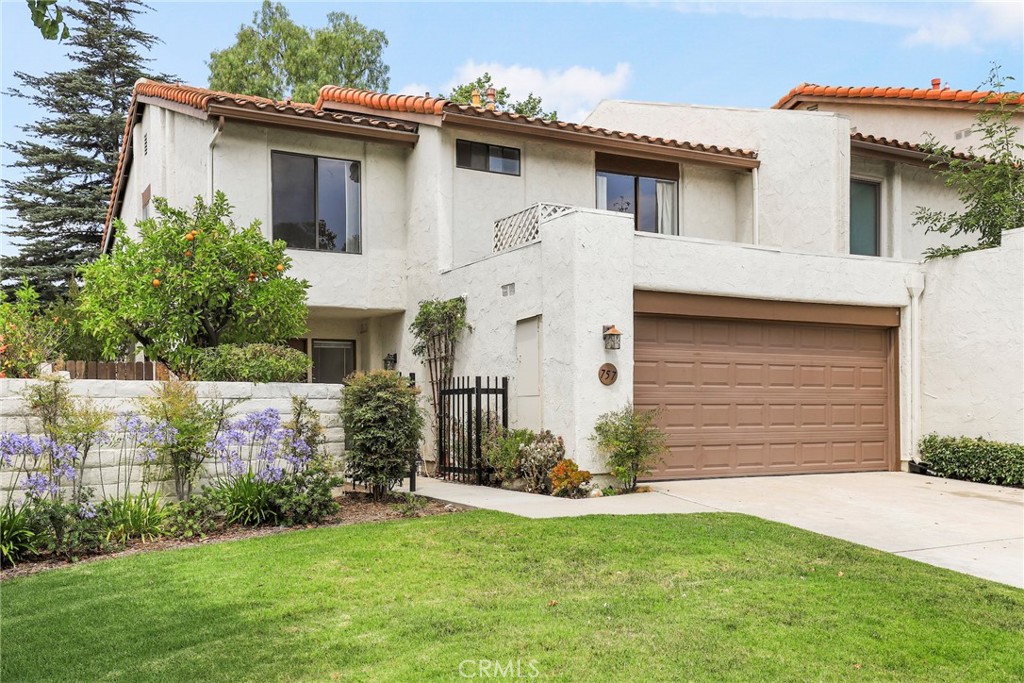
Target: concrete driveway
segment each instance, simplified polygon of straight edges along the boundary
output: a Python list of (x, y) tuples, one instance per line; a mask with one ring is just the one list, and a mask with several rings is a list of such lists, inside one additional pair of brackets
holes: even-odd
[(696, 504), (716, 510), (749, 514), (842, 539), (953, 570), (1024, 588), (1024, 490), (895, 472), (761, 477), (661, 482), (652, 485), (657, 492), (688, 504)]
[(651, 493), (581, 500), (573, 500), (446, 482), (434, 479), (419, 479), (418, 494), (471, 507), (492, 509), (533, 518), (567, 517), (600, 514), (666, 514), (723, 511), (749, 514), (871, 547), (937, 566), (1024, 588), (1024, 490), (900, 473), (859, 473), (710, 479), (653, 483)]

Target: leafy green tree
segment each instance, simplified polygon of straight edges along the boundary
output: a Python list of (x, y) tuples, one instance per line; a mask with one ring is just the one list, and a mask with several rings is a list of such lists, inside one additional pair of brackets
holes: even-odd
[(153, 200), (158, 216), (138, 222), (139, 240), (132, 239), (122, 223), (116, 223), (117, 239), (112, 252), (81, 269), (85, 281), (80, 302), (84, 330), (101, 340), (107, 357), (113, 357), (127, 334), (142, 344), (148, 357), (161, 361), (180, 376), (192, 376), (202, 349), (226, 343), (281, 343), (306, 332), (306, 282), (284, 275), (290, 266), (283, 241), (267, 242), (257, 221), (241, 230), (230, 219), (231, 206), (220, 191), (209, 206), (198, 197), (191, 212), (170, 207), (162, 197)]
[(327, 26), (313, 29), (295, 24), (284, 5), (264, 0), (261, 11), (254, 13), (252, 24), (240, 26), (233, 46), (210, 53), (210, 87), (217, 90), (261, 96), (281, 100), (287, 97), (300, 102), (316, 102), (321, 85), (335, 85), (381, 91), (386, 91), (389, 86), (389, 67), (383, 62), (382, 53), (388, 42), (383, 31), (368, 28), (353, 17), (343, 12), (332, 12), (327, 15)]
[[(545, 111), (542, 107), (542, 99), (530, 92), (524, 100), (512, 101), (511, 95), (506, 87), (495, 88), (495, 103), (497, 109), (510, 111), (520, 115), (547, 119), (552, 120), (557, 120), (557, 111)], [(492, 76), (486, 72), (479, 77), (468, 83), (457, 86), (447, 95), (446, 99), (463, 104), (470, 104), (472, 100), (472, 93), (474, 89), (479, 90), (483, 102), (488, 88), (494, 87)]]
[(1002, 77), (998, 66), (994, 66), (983, 88), (992, 90), (986, 101), (992, 105), (979, 112), (972, 127), (972, 134), (980, 135), (982, 141), (979, 147), (967, 149), (972, 159), (961, 158), (953, 147), (940, 144), (932, 137), (922, 146), (932, 157), (932, 165), (946, 185), (955, 190), (963, 206), (962, 210), (949, 212), (918, 207), (914, 213), (915, 225), (924, 226), (926, 232), (935, 232), (952, 236), (976, 235), (976, 243), (957, 247), (944, 245), (927, 249), (924, 256), (929, 259), (955, 255), (969, 251), (999, 246), (1004, 231), (1024, 226), (1024, 145), (1019, 142), (1019, 127), (1014, 124), (1014, 118), (1024, 111), (1024, 106), (1018, 104), (1021, 93), (1005, 90), (1010, 77)]
[(16, 71), (13, 78), (20, 84), (7, 93), (27, 100), (38, 113), (33, 122), (20, 127), (25, 136), (21, 141), (3, 143), (15, 172), (4, 182), (0, 196), (14, 219), (4, 226), (17, 248), (0, 259), (0, 268), (9, 284), (27, 277), (44, 302), (54, 301), (60, 289), (77, 267), (97, 255), (133, 85), (143, 75), (147, 60), (140, 56), (159, 41), (134, 26), (135, 17), (146, 7), (136, 0), (85, 0), (64, 9), (71, 22), (69, 58), (75, 68), (36, 76)]
[(39, 30), (42, 36), (48, 40), (66, 40), (70, 34), (70, 30), (65, 22), (62, 8), (57, 4), (56, 0), (26, 0), (33, 23)]

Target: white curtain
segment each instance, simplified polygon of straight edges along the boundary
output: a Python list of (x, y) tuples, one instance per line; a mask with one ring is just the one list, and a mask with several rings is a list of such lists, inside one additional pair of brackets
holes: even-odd
[(355, 165), (355, 168), (347, 168), (348, 176), (345, 183), (345, 200), (346, 216), (345, 237), (346, 251), (353, 253), (362, 253), (361, 230), (361, 181), (361, 168)]
[(660, 234), (673, 235), (678, 235), (677, 210), (677, 184), (672, 181), (656, 180), (657, 229)]
[(608, 190), (607, 192), (608, 182), (608, 178), (597, 174), (596, 179), (596, 194), (597, 192), (596, 208), (602, 210), (607, 210)]

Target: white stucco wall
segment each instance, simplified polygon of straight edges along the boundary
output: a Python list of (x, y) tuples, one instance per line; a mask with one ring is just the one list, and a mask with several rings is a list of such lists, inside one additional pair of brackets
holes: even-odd
[[(875, 103), (860, 100), (858, 103), (842, 102), (818, 102), (818, 111), (836, 112), (848, 117), (855, 132), (878, 136), (882, 136), (916, 144), (927, 141), (929, 133), (940, 143), (956, 147), (959, 151), (965, 151), (972, 146), (977, 147), (983, 142), (977, 133), (956, 140), (956, 133), (972, 126), (976, 121), (977, 110), (958, 104), (945, 104), (939, 107), (893, 105), (887, 102)], [(1014, 124), (1020, 127), (1024, 124), (1024, 115), (1018, 115)], [(1018, 130), (1017, 141), (1024, 144), (1024, 131)]]
[[(319, 412), (325, 432), (327, 453), (340, 458), (344, 448), (344, 433), (339, 414), (342, 386), (331, 384), (259, 384), (227, 382), (201, 382), (195, 384), (200, 400), (239, 401), (228, 412), (232, 419), (257, 411), (272, 408), (279, 411), (283, 421), (289, 421), (291, 413), (291, 396), (306, 397), (310, 407)], [(159, 383), (140, 381), (73, 380), (68, 382), (73, 397), (94, 401), (95, 406), (112, 411), (111, 429), (118, 415), (140, 412), (142, 400), (152, 397)], [(29, 414), (22, 396), (27, 387), (37, 380), (0, 379), (0, 432), (29, 433), (37, 436), (42, 432), (39, 420)], [(101, 480), (108, 495), (113, 495), (118, 476), (120, 446), (116, 443), (88, 455), (84, 477), (85, 485), (94, 487), (96, 496), (102, 496)], [(6, 500), (14, 475), (7, 467), (0, 470), (0, 500)], [(144, 472), (142, 467), (135, 466), (131, 482), (133, 490), (138, 490)], [(162, 491), (173, 496), (173, 484), (166, 483)], [(207, 463), (207, 472), (213, 472), (213, 461)]]
[(935, 432), (946, 435), (982, 436), (989, 439), (1024, 443), (1024, 228), (1005, 233), (1001, 247), (928, 262), (924, 266), (925, 288), (922, 300), (922, 434)]
[(760, 244), (814, 253), (843, 253), (843, 246), (848, 241), (849, 153), (849, 123), (844, 117), (825, 113), (799, 113), (770, 110), (749, 110), (676, 104), (645, 103), (606, 100), (586, 119), (587, 124), (706, 144), (756, 150), (762, 163), (758, 171)]

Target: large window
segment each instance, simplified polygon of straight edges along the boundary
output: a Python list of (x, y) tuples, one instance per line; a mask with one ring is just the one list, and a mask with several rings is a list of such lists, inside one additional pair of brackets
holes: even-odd
[(627, 213), (633, 216), (635, 230), (640, 231), (678, 236), (678, 164), (631, 159), (598, 153), (597, 158), (596, 191), (598, 209)]
[(851, 184), (850, 201), (850, 254), (859, 255), (876, 256), (880, 255), (880, 183), (858, 180), (852, 180)]
[(286, 241), (289, 248), (361, 254), (360, 162), (300, 155), (273, 151), (272, 164), (273, 237)]
[(464, 140), (457, 140), (456, 145), (456, 167), (488, 172), (520, 176), (520, 149)]

